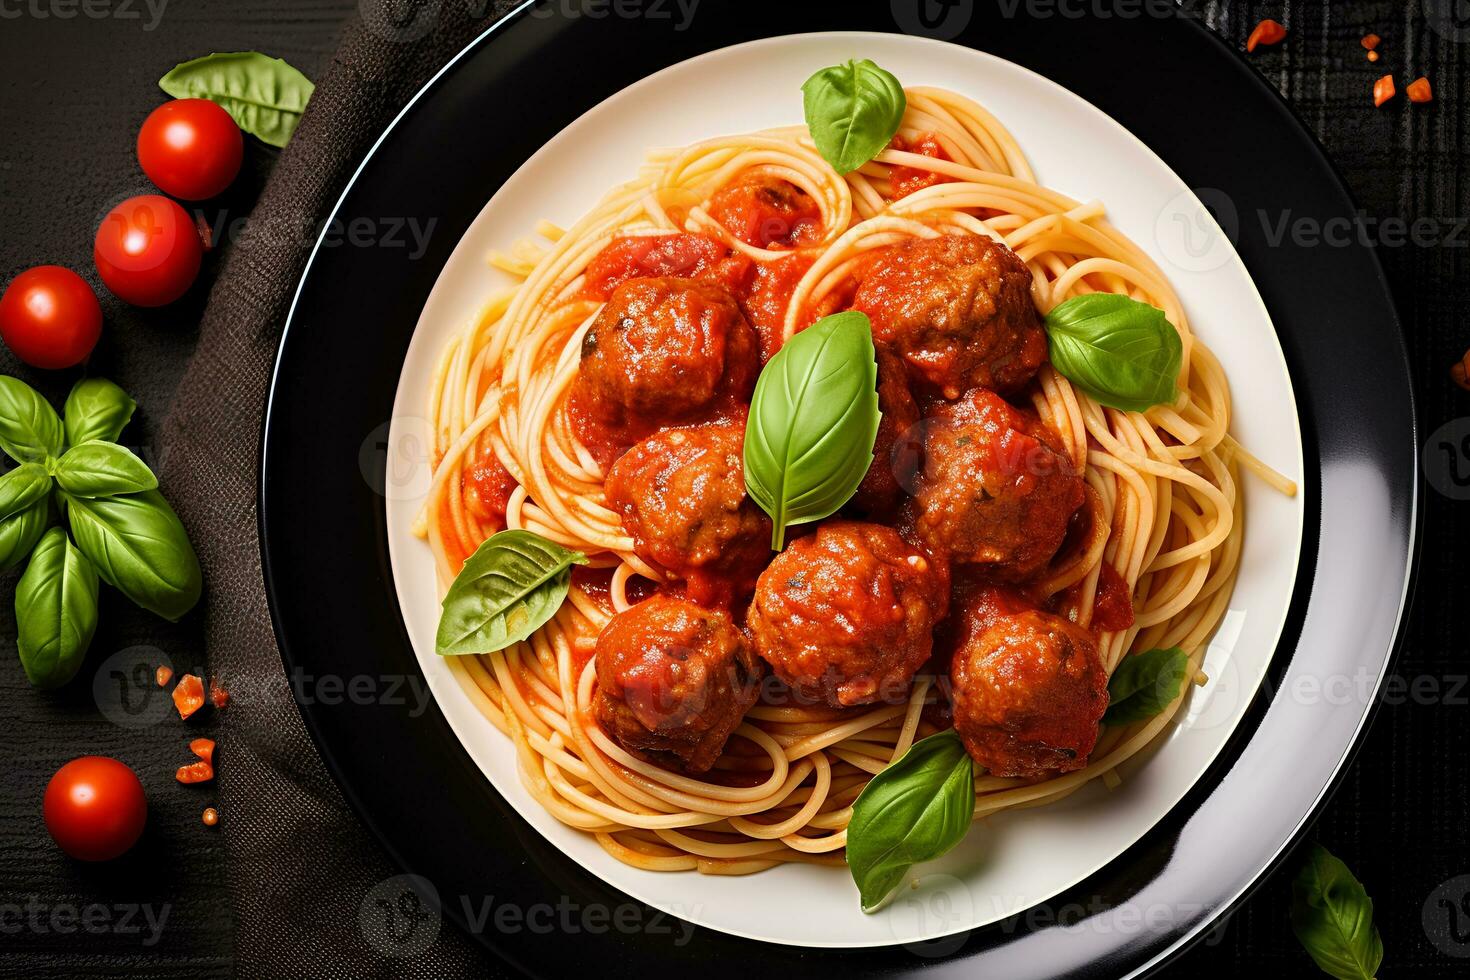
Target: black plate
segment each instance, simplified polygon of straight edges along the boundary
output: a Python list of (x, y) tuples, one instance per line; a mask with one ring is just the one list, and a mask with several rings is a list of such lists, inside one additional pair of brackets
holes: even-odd
[[(318, 248), (308, 267), (282, 343), (265, 430), (260, 514), (266, 581), (285, 667), (318, 676), (405, 675), (423, 684), (398, 609), (386, 545), (382, 447), (404, 353), (426, 296), (458, 238), (503, 180), (558, 130), (603, 98), (663, 67), (713, 49), (774, 34), (853, 29), (947, 36), (1029, 67), (1090, 100), (1142, 139), (1209, 201), (1229, 200), (1240, 218), (1237, 245), (1276, 322), (1296, 387), (1306, 446), (1306, 536), (1290, 621), (1267, 684), (1221, 756), (1190, 794), (1140, 842), (1085, 882), (1021, 917), (935, 943), (856, 951), (808, 950), (762, 944), (700, 929), (689, 939), (567, 859), (513, 812), (472, 763), (436, 707), (416, 717), (406, 706), (317, 702), (300, 706), (308, 726), (349, 800), (404, 866), (433, 883), (447, 916), (465, 927), (465, 901), (569, 909), (509, 929), (481, 928), (478, 938), (529, 972), (556, 976), (591, 966), (604, 976), (640, 976), (652, 964), (704, 976), (748, 976), (752, 968), (849, 977), (929, 970), (999, 977), (1122, 975), (1156, 966), (1202, 933), (1275, 866), (1330, 791), (1362, 735), (1392, 653), (1412, 567), (1417, 488), (1414, 416), (1405, 354), (1389, 290), (1372, 251), (1271, 241), (1272, 215), (1319, 221), (1355, 215), (1356, 207), (1319, 147), (1278, 96), (1237, 53), (1188, 16), (1030, 19), (1025, 4), (924, 3), (927, 22), (901, 0), (870, 5), (703, 1), (682, 30), (676, 5), (649, 1), (636, 9), (671, 12), (672, 20), (521, 11), (480, 38), (419, 95), (375, 148), (338, 206), (337, 220), (436, 219), (427, 255), (391, 248)], [(640, 928), (598, 929), (597, 906), (639, 916)], [(1310, 686), (1356, 675), (1353, 697), (1323, 697)], [(577, 934), (550, 941), (535, 921)], [(1235, 378), (1236, 398), (1250, 398), (1250, 378)], [(559, 3), (556, 11), (625, 9)]]

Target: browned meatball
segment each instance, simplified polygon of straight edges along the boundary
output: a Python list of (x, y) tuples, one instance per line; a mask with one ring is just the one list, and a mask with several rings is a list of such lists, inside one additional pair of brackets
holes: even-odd
[(916, 438), (915, 428), (919, 421), (919, 410), (908, 385), (902, 362), (885, 345), (877, 348), (877, 392), (881, 417), (874, 447), (874, 460), (858, 489), (847, 505), (849, 512), (863, 517), (890, 518), (901, 496), (903, 487), (910, 482), (912, 474), (901, 475), (916, 453), (900, 443)]
[(1032, 274), (1012, 250), (986, 237), (974, 235), (943, 235), (930, 239), (910, 239), (885, 249), (871, 262), (854, 297), (853, 308), (869, 315), (875, 339), (892, 345), (905, 361), (911, 374), (952, 400), (973, 386), (1011, 392), (1029, 382), (1045, 359), (1047, 347), (1042, 322), (1031, 299)]
[(664, 425), (695, 421), (723, 402), (744, 400), (750, 395), (759, 366), (757, 335), (745, 319), (735, 298), (724, 287), (710, 282), (676, 278), (642, 278), (625, 281), (616, 288), (584, 337), (579, 370), (570, 390), (573, 416), (624, 438), (624, 446)]
[(1083, 482), (1060, 447), (1056, 435), (1034, 415), (1009, 404), (992, 392), (976, 388), (954, 403), (945, 405), (926, 421), (922, 445), (923, 465), (915, 480), (913, 498), (906, 503), (903, 521), (918, 541), (930, 549), (948, 554), (952, 562), (986, 566), (987, 573), (1014, 581), (1027, 580), (1043, 569), (1064, 541), (1070, 517), (1084, 501)]
[(703, 773), (713, 766), (728, 739), (758, 695), (762, 667), (739, 629), (726, 612), (707, 609), (685, 599), (656, 595), (613, 617), (598, 636), (595, 653), (598, 686), (596, 718), (603, 731), (623, 748), (660, 764), (672, 762), (689, 773)]
[(722, 422), (686, 428), (668, 428), (638, 443), (615, 462), (604, 485), (608, 505), (618, 513), (638, 555), (690, 584), (690, 597), (706, 602), (718, 600), (723, 585), (728, 589), (725, 599), (747, 591), (770, 558), (771, 522), (747, 496), (743, 476), (743, 423)]
[(1001, 589), (980, 588), (957, 600), (950, 676), (954, 724), (971, 757), (992, 775), (1034, 777), (1084, 768), (1098, 737), (1099, 723), (1108, 705), (1107, 678), (1092, 634), (1066, 619), (1027, 605), (1017, 594)]
[(949, 581), (948, 566), (906, 543), (893, 529), (881, 525), (833, 520), (790, 545), (760, 576), (747, 621), (756, 650), (798, 697), (839, 707), (905, 699), (912, 675), (930, 656), (934, 628), (947, 612)]

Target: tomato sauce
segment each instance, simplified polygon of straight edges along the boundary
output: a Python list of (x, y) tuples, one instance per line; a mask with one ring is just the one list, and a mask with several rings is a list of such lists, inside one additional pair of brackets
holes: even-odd
[(710, 199), (708, 214), (741, 242), (763, 249), (783, 249), (815, 244), (823, 235), (822, 215), (817, 201), (787, 181), (766, 177), (749, 177), (724, 187)]
[(1104, 562), (1101, 567), (1094, 604), (1092, 627), (1097, 632), (1121, 631), (1132, 626), (1135, 620), (1131, 592), (1126, 581), (1112, 566)]
[[(743, 298), (742, 307), (748, 320), (761, 337), (761, 363), (767, 362), (783, 345), (785, 317), (793, 292), (814, 261), (814, 257), (795, 254), (773, 262), (761, 263), (757, 268), (749, 290)], [(799, 321), (800, 326), (808, 325)]]
[(466, 509), (479, 520), (500, 530), (506, 527), (505, 517), (511, 495), (518, 485), (491, 447), (486, 446), (476, 453), (470, 464), (464, 472), (463, 495)]
[[(925, 169), (896, 165), (890, 170), (890, 201), (897, 201), (919, 190), (943, 182), (950, 182), (954, 179)], [(925, 156), (937, 160), (952, 161), (934, 133), (923, 133), (910, 142), (896, 136), (888, 148)]]
[(750, 282), (754, 263), (744, 256), (734, 252), (723, 243), (707, 236), (688, 233), (672, 233), (664, 235), (636, 236), (616, 238), (589, 263), (580, 296), (585, 299), (606, 300), (618, 285), (633, 278), (668, 276), (701, 279), (723, 285), (739, 296)]

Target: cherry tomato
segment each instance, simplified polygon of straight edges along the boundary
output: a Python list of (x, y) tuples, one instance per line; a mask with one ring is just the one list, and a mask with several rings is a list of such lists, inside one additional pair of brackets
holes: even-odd
[(127, 199), (110, 211), (99, 226), (94, 245), (94, 260), (99, 274), (109, 290), (123, 300), (136, 306), (155, 307), (171, 303), (186, 292), (198, 274), (203, 250), (198, 230), (189, 214), (177, 203), (160, 195), (141, 195)]
[(25, 270), (13, 280), (0, 298), (0, 336), (21, 361), (38, 368), (59, 369), (77, 365), (90, 354), (99, 339), (102, 326), (102, 312), (94, 291), (79, 275), (66, 267), (44, 265)]
[(61, 767), (52, 778), (45, 792), (43, 806), (44, 820), (49, 833), (62, 850), (73, 858), (86, 861), (104, 861), (114, 859), (129, 850), (142, 834), (146, 822), (147, 805), (143, 787), (134, 772), (126, 765), (112, 758), (86, 755)]
[(150, 114), (139, 131), (137, 149), (139, 162), (146, 175), (165, 193), (185, 200), (202, 200), (216, 196), (227, 188), (239, 172), (243, 155), (243, 137), (240, 129), (228, 112), (215, 103), (205, 99), (179, 99), (159, 106)]

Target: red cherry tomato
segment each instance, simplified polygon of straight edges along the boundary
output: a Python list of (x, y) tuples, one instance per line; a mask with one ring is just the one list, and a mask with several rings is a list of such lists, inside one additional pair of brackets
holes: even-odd
[(90, 354), (99, 339), (102, 326), (102, 311), (93, 289), (73, 270), (53, 265), (42, 265), (23, 272), (12, 281), (0, 298), (0, 336), (21, 361), (38, 368), (59, 369), (77, 365)]
[(111, 210), (99, 226), (94, 245), (94, 260), (99, 274), (109, 290), (123, 300), (136, 306), (155, 307), (171, 303), (186, 292), (198, 274), (203, 250), (198, 230), (189, 214), (177, 203), (160, 195), (140, 195), (126, 200)]
[(145, 120), (137, 138), (137, 155), (143, 171), (164, 193), (187, 200), (201, 200), (213, 197), (224, 191), (239, 173), (243, 155), (243, 136), (237, 124), (223, 108), (207, 99), (181, 99), (158, 106)]
[(49, 833), (64, 852), (76, 859), (87, 861), (104, 861), (116, 858), (131, 848), (141, 835), (146, 822), (147, 804), (143, 788), (135, 773), (126, 765), (112, 758), (86, 755), (61, 767), (52, 778), (45, 792), (43, 806), (44, 820)]

